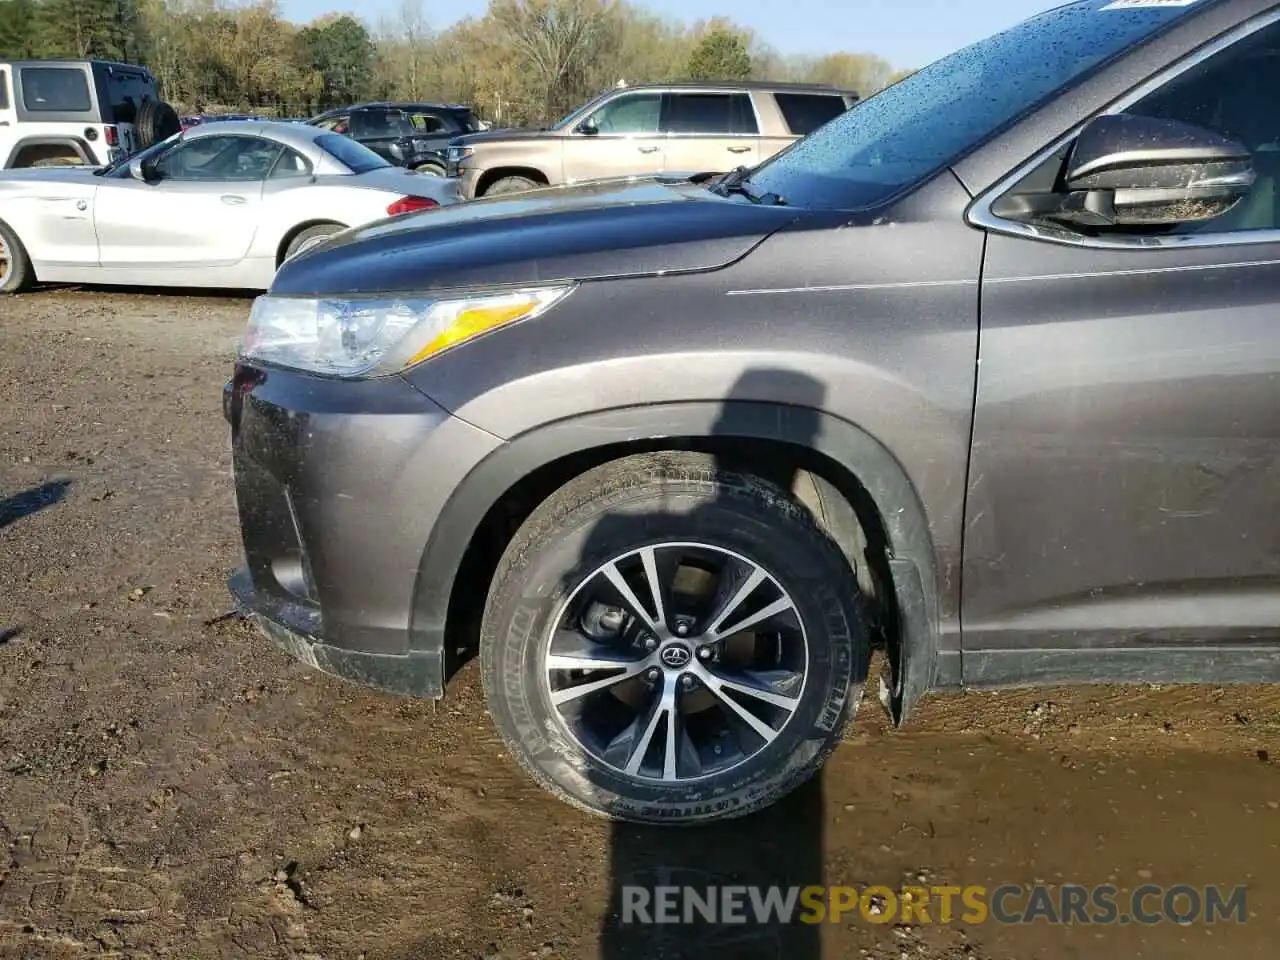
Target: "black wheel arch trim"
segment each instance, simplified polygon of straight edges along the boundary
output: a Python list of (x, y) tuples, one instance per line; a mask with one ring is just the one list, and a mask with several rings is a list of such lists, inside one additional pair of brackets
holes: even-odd
[(934, 685), (939, 655), (937, 563), (926, 514), (913, 484), (895, 457), (876, 438), (850, 422), (824, 412), (764, 402), (698, 402), (621, 408), (554, 422), (513, 437), (473, 468), (451, 495), (436, 524), (421, 559), (416, 583), (411, 629), (411, 648), (435, 653), (443, 651), (451, 597), (464, 556), (486, 516), (515, 486), (538, 470), (568, 457), (621, 444), (725, 437), (777, 442), (805, 447), (830, 460), (864, 488), (878, 508), (887, 542), (888, 560), (896, 601), (898, 646), (892, 689), (892, 710), (896, 723), (902, 724), (919, 698)]

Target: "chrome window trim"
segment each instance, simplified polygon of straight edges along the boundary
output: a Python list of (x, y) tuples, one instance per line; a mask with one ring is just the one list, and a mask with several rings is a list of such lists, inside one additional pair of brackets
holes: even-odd
[[(661, 97), (676, 94), (742, 95), (748, 98), (757, 126), (757, 133), (673, 133), (659, 130), (655, 133), (618, 134), (617, 137), (647, 137), (665, 139), (685, 139), (692, 138), (715, 139), (737, 138), (748, 139), (760, 139), (771, 135), (766, 134), (755, 95), (759, 91), (752, 89), (738, 89), (710, 86), (697, 88), (681, 87), (662, 88), (652, 87), (622, 89), (601, 101), (587, 116), (591, 116), (597, 111), (627, 95), (655, 94)], [(568, 128), (571, 136), (583, 136), (575, 130), (577, 123)]]
[(1056, 152), (1076, 138), (1089, 122), (1099, 116), (1118, 114), (1178, 77), (1240, 41), (1280, 21), (1280, 10), (1273, 9), (1233, 28), (1142, 83), (1078, 125), (1025, 162), (978, 197), (966, 210), (965, 219), (969, 225), (992, 232), (1067, 246), (1112, 250), (1178, 249), (1280, 243), (1280, 228), (1252, 231), (1227, 231), (1216, 233), (1155, 237), (1084, 237), (1067, 229), (1021, 223), (996, 216), (991, 209), (997, 200)]

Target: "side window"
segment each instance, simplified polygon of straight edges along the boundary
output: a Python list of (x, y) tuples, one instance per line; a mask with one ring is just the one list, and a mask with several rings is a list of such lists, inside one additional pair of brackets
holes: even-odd
[(24, 109), (33, 112), (82, 113), (93, 110), (88, 82), (84, 70), (68, 67), (23, 67), (21, 76)]
[(181, 143), (161, 158), (156, 165), (156, 171), (162, 180), (189, 181), (254, 181), (266, 179), (282, 149), (280, 144), (257, 137), (241, 136), (216, 136), (198, 138)]
[(661, 94), (638, 93), (619, 96), (600, 107), (590, 119), (600, 134), (656, 134), (659, 130), (662, 99)]
[(724, 135), (745, 134), (759, 134), (759, 129), (749, 93), (674, 93), (667, 95), (663, 113), (663, 129), (667, 132), (679, 134)]
[(10, 105), (8, 86), (8, 76), (6, 70), (0, 68), (0, 110), (8, 110)]
[(846, 106), (843, 96), (819, 94), (781, 93), (774, 94), (777, 104), (791, 133), (800, 136), (806, 136), (826, 123), (845, 112)]
[(278, 159), (270, 172), (269, 179), (274, 180), (303, 178), (311, 176), (313, 169), (311, 164), (305, 157), (293, 150), (286, 147), (281, 152)]
[(440, 118), (433, 115), (421, 113), (415, 113), (408, 116), (408, 120), (412, 128), (412, 133), (423, 134), (432, 134), (444, 131), (446, 128), (445, 124)]
[(342, 114), (320, 121), (315, 125), (323, 129), (335, 133), (344, 135), (349, 133), (350, 123), (350, 119), (348, 115)]
[(1280, 227), (1280, 114), (1276, 99), (1280, 84), (1280, 25), (1270, 25), (1180, 75), (1125, 111), (1126, 113), (1195, 124), (1235, 139), (1251, 152), (1257, 179), (1248, 196), (1222, 217), (1172, 228), (1171, 233), (1217, 233), (1227, 231), (1273, 230)]
[(407, 118), (400, 110), (368, 109), (355, 112), (352, 116), (352, 135), (359, 139), (370, 139), (402, 136), (402, 124), (407, 125)]

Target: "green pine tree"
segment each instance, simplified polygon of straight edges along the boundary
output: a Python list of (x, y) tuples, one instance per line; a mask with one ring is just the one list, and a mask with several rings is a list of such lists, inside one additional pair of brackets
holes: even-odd
[(743, 39), (739, 34), (716, 26), (704, 35), (690, 56), (688, 71), (690, 79), (697, 81), (719, 81), (744, 80), (750, 77), (752, 68), (751, 59)]
[(35, 0), (0, 0), (0, 59), (23, 59), (35, 56), (37, 52), (37, 14)]

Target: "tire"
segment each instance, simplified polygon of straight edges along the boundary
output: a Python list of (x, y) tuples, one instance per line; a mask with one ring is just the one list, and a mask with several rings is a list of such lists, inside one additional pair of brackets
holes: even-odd
[(426, 175), (443, 177), (446, 176), (446, 169), (439, 164), (427, 162), (420, 165), (414, 168), (416, 172)]
[(292, 238), (286, 249), (284, 262), (348, 228), (338, 224), (319, 224), (304, 229)]
[(141, 150), (145, 149), (172, 136), (181, 131), (181, 121), (175, 109), (167, 102), (154, 100), (147, 100), (138, 108), (135, 125)]
[(7, 225), (0, 221), (0, 295), (18, 293), (30, 288), (36, 280), (30, 259), (21, 242)]
[(486, 197), (514, 194), (537, 189), (545, 185), (526, 177), (520, 176), (508, 176), (500, 179), (491, 184), (482, 195)]
[[(521, 527), (498, 564), (481, 628), (481, 666), (487, 701), (499, 731), (515, 757), (534, 779), (572, 806), (618, 821), (688, 825), (739, 817), (773, 804), (812, 777), (835, 748), (861, 697), (868, 669), (869, 633), (849, 567), (837, 546), (784, 490), (753, 476), (717, 466), (713, 457), (685, 452), (629, 457), (587, 472), (545, 501)], [(617, 557), (615, 569), (637, 578), (632, 594), (652, 611), (652, 593), (641, 588), (648, 567), (640, 548), (655, 544), (652, 569), (667, 570), (687, 551), (725, 559), (724, 571), (735, 570), (693, 622), (680, 622), (655, 649), (653, 638), (610, 649), (645, 658), (644, 674), (570, 701), (614, 724), (592, 750), (572, 731), (551, 698), (596, 682), (598, 671), (565, 688), (569, 673), (548, 673), (552, 628), (603, 580), (592, 574)], [(682, 738), (690, 731), (706, 731), (733, 714), (706, 684), (695, 681), (692, 691), (667, 660), (668, 647), (683, 647), (684, 673), (701, 670), (700, 677), (743, 676), (718, 658), (744, 638), (758, 652), (758, 636), (799, 639), (807, 646), (803, 681), (790, 713), (778, 707), (772, 740), (744, 732), (737, 741), (716, 740), (693, 761)], [(765, 577), (745, 601), (766, 606), (774, 590), (793, 603), (776, 622), (793, 619), (803, 626), (756, 627), (747, 635), (732, 630), (715, 662), (702, 663), (700, 645), (725, 598), (735, 594), (753, 564)], [(640, 735), (659, 690), (670, 691), (682, 711), (699, 706), (695, 726), (685, 722), (693, 713), (680, 713), (678, 750), (666, 750), (666, 719), (653, 723), (651, 737)], [(616, 730), (625, 730), (622, 752), (607, 763), (600, 745)], [(639, 704), (633, 724), (615, 717), (618, 703)], [(659, 661), (669, 664), (654, 687), (645, 679)], [(716, 770), (722, 742), (729, 743), (728, 768)], [(628, 770), (632, 765), (649, 771), (642, 777)], [(589, 643), (573, 649), (604, 649)], [(744, 623), (735, 613), (727, 622)]]

